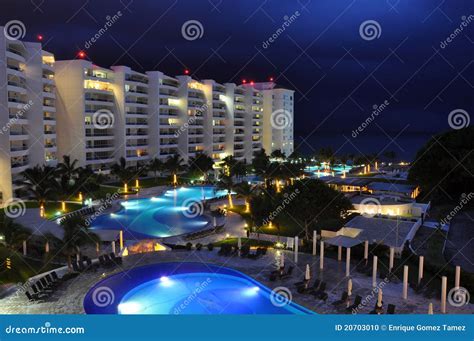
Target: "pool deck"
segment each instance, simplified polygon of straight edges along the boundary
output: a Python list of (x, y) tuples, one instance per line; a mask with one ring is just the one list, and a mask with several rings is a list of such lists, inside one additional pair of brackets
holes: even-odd
[[(347, 279), (345, 275), (345, 262), (339, 262), (333, 259), (325, 258), (325, 270), (321, 273), (319, 269), (319, 257), (300, 253), (299, 261), (292, 277), (285, 280), (270, 282), (268, 277), (270, 272), (276, 268), (277, 251), (271, 250), (264, 256), (256, 260), (240, 258), (236, 256), (226, 257), (218, 255), (216, 249), (210, 251), (204, 249), (200, 251), (165, 251), (134, 255), (124, 258), (122, 266), (111, 269), (100, 269), (95, 272), (86, 272), (67, 282), (47, 301), (42, 303), (29, 303), (22, 292), (0, 299), (0, 314), (84, 314), (83, 300), (88, 290), (96, 283), (109, 275), (123, 271), (125, 276), (129, 276), (126, 270), (142, 265), (163, 262), (184, 262), (188, 261), (210, 263), (227, 267), (243, 272), (270, 288), (285, 287), (291, 291), (293, 301), (312, 310), (322, 314), (339, 313), (346, 313), (333, 307), (330, 303), (339, 299), (342, 292), (347, 289)], [(383, 286), (385, 311), (388, 303), (396, 304), (396, 313), (403, 314), (415, 313), (420, 314), (427, 313), (429, 301), (433, 303), (435, 313), (440, 313), (440, 302), (438, 298), (429, 300), (420, 295), (416, 295), (409, 287), (407, 300), (401, 299), (402, 287), (401, 283), (388, 282)], [(312, 274), (327, 282), (329, 296), (327, 303), (317, 300), (311, 295), (300, 294), (295, 290), (294, 283), (303, 279), (306, 263), (310, 265)], [(376, 294), (370, 299), (372, 291), (371, 278), (359, 273), (352, 269), (353, 296), (360, 295), (370, 301), (367, 305), (359, 309), (358, 313), (367, 314), (372, 310), (376, 300)], [(470, 304), (458, 308), (447, 304), (447, 310), (449, 314), (474, 313), (474, 305)], [(289, 251), (284, 251), (286, 256), (285, 261), (287, 267), (293, 264), (293, 253)], [(353, 268), (357, 264), (352, 263)]]

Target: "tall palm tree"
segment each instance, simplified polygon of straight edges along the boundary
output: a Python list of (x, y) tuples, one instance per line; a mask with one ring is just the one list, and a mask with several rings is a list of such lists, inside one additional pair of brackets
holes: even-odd
[(18, 191), (20, 194), (25, 196), (30, 199), (36, 200), (40, 206), (45, 204), (46, 201), (54, 197), (55, 168), (48, 166), (35, 166), (35, 167), (27, 169), (21, 174), (23, 178), (14, 182), (21, 187)]
[(173, 178), (173, 184), (177, 185), (177, 174), (185, 169), (184, 161), (178, 154), (174, 154), (173, 156), (168, 157), (166, 161), (165, 162), (165, 169), (169, 171), (172, 174)]
[(32, 234), (30, 230), (8, 218), (4, 215), (1, 221), (0, 230), (4, 236), (6, 246), (11, 249), (14, 250), (18, 249), (22, 244), (24, 240), (28, 239)]
[(78, 161), (79, 160), (75, 159), (71, 162), (71, 157), (68, 155), (64, 155), (63, 158), (63, 162), (59, 163), (57, 166), (57, 171), (59, 175), (64, 176), (65, 176), (68, 181), (69, 181), (73, 180), (76, 176), (78, 172), (78, 168), (77, 165)]
[(158, 176), (158, 172), (162, 171), (164, 168), (164, 164), (161, 160), (157, 158), (153, 158), (148, 164), (148, 170), (154, 173), (155, 181), (156, 181)]
[(131, 179), (134, 173), (133, 168), (126, 165), (126, 161), (124, 157), (121, 157), (118, 163), (112, 165), (111, 169), (111, 173), (117, 177), (124, 185), (124, 187), (129, 184), (128, 183)]
[(80, 247), (87, 245), (94, 245), (101, 240), (97, 235), (89, 230), (83, 217), (79, 216), (75, 216), (73, 217), (68, 217), (63, 220), (61, 224), (64, 233), (61, 239), (56, 238), (49, 235), (47, 239), (54, 239), (60, 246), (60, 248), (67, 259), (68, 268), (71, 269), (71, 260), (73, 255), (80, 253)]
[(217, 188), (220, 189), (226, 190), (228, 195), (228, 198), (229, 206), (233, 208), (233, 204), (231, 194), (234, 188), (234, 183), (231, 176), (224, 173), (221, 173), (220, 180), (217, 184)]
[(213, 169), (214, 162), (213, 159), (206, 154), (201, 152), (197, 152), (195, 157), (191, 157), (188, 161), (188, 168), (191, 172), (195, 173), (200, 174), (202, 175), (205, 181), (207, 181), (209, 171)]
[(237, 195), (244, 198), (245, 200), (246, 212), (250, 211), (249, 210), (249, 201), (251, 197), (254, 193), (254, 191), (251, 185), (250, 185), (246, 182), (242, 182), (232, 187), (233, 188)]

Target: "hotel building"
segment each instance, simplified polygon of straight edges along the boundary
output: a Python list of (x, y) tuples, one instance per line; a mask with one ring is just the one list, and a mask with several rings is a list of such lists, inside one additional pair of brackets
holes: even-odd
[(249, 84), (219, 83), (211, 79), (197, 80), (187, 75), (172, 77), (159, 71), (137, 72), (126, 66), (100, 67), (84, 59), (56, 61), (51, 53), (42, 50), (41, 44), (9, 40), (0, 36), (0, 78), (4, 86), (0, 88), (0, 148), (2, 152), (0, 159), (0, 190), (2, 203), (14, 196), (13, 182), (25, 169), (41, 164), (55, 165), (65, 154), (78, 161), (78, 166), (90, 166), (93, 170), (106, 173), (123, 156), (130, 167), (144, 164), (153, 158), (165, 159), (177, 153), (186, 161), (201, 151), (213, 158), (216, 162), (231, 154), (240, 161), (251, 162), (254, 153), (264, 147), (268, 153), (280, 148), (288, 156), (293, 150), (293, 125), (277, 130), (271, 124), (272, 113), (276, 110), (284, 109), (293, 115), (293, 91), (275, 88), (274, 82)]
[[(4, 202), (12, 198), (15, 188), (14, 181), (19, 178), (21, 172), (38, 164), (46, 164), (52, 166), (57, 165), (56, 106), (56, 99), (54, 57), (51, 53), (43, 51), (40, 43), (32, 43), (6, 39), (5, 35), (0, 35), (0, 195), (0, 202)], [(0, 28), (3, 33), (3, 27)]]

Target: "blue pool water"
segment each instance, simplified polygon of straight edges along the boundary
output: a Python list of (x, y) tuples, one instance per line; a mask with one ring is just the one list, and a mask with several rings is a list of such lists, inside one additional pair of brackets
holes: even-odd
[[(336, 166), (332, 166), (330, 170), (328, 169), (324, 169), (324, 167), (322, 166), (310, 166), (306, 167), (305, 171), (314, 173), (315, 177), (319, 175), (319, 177), (331, 175), (332, 175), (333, 171), (335, 175), (342, 175), (344, 171), (345, 172), (347, 173), (351, 170), (352, 166), (346, 165), (334, 165)], [(319, 173), (318, 172), (319, 169)]]
[(117, 212), (99, 216), (92, 222), (91, 228), (98, 230), (102, 229), (111, 230), (124, 230), (125, 238), (142, 239), (146, 238), (167, 237), (196, 231), (205, 228), (209, 221), (202, 214), (203, 208), (200, 202), (205, 199), (211, 199), (217, 196), (222, 196), (228, 193), (224, 190), (217, 190), (211, 186), (185, 188), (185, 187), (169, 190), (157, 197), (140, 199), (132, 199), (121, 202), (122, 208)]
[(286, 299), (282, 295), (272, 294), (271, 290), (249, 277), (240, 272), (227, 268), (201, 263), (161, 263), (135, 268), (124, 274), (120, 273), (112, 276), (96, 284), (87, 294), (84, 300), (84, 308), (86, 313), (91, 314), (231, 314), (311, 314), (312, 312)]

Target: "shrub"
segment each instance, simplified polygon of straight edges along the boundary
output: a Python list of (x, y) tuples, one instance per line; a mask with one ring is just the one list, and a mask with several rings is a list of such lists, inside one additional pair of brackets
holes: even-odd
[(214, 246), (212, 243), (209, 243), (207, 246), (208, 250), (211, 251), (213, 250)]
[(201, 243), (197, 243), (199, 244), (196, 244), (196, 248), (199, 252), (201, 250), (203, 245)]
[(188, 251), (192, 250), (192, 245), (193, 247), (192, 243), (188, 242), (186, 245), (186, 248)]

